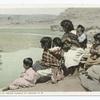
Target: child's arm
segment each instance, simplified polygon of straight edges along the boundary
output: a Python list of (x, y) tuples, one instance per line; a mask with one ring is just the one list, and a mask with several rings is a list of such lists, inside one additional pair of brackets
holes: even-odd
[(60, 50), (62, 48), (58, 47), (52, 47), (54, 48), (50, 48), (49, 51), (51, 52), (55, 52)]
[(21, 77), (23, 77), (25, 74), (25, 72), (22, 72), (20, 76)]
[(56, 47), (52, 48), (49, 50), (51, 54), (53, 54), (55, 56), (60, 56), (61, 54), (61, 48), (59, 47)]

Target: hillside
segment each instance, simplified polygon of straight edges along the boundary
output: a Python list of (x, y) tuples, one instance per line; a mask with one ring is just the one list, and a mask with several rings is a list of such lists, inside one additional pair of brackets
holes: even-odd
[(100, 8), (70, 8), (68, 9), (67, 9), (63, 12), (57, 17), (57, 20), (60, 21), (64, 19), (68, 19), (72, 20), (72, 21), (75, 26), (79, 24), (81, 24), (87, 27), (96, 26), (100, 26), (100, 22), (99, 24), (100, 19), (100, 15), (99, 11), (100, 13)]
[(72, 20), (72, 21), (75, 26), (79, 24), (82, 24), (86, 26), (87, 27), (95, 26), (99, 26), (100, 15), (99, 11), (100, 13), (100, 8), (68, 8), (57, 16), (57, 15), (42, 14), (32, 15), (15, 15), (1, 14), (0, 17), (0, 25), (8, 25), (15, 24), (13, 25), (26, 24), (35, 24), (39, 23), (37, 24), (41, 23), (54, 24), (54, 22), (59, 25), (60, 21), (64, 19), (68, 19)]
[(5, 15), (7, 14), (3, 15), (1, 13), (0, 18), (0, 25), (10, 25), (14, 24), (12, 25), (26, 24), (31, 24), (44, 23), (51, 23), (56, 19), (56, 15), (40, 14), (38, 15)]

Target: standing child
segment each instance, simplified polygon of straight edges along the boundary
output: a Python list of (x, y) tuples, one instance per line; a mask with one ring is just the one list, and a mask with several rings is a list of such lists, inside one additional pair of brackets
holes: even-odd
[(10, 90), (18, 89), (21, 88), (30, 87), (34, 86), (34, 85), (36, 82), (38, 78), (38, 74), (34, 71), (32, 67), (33, 63), (33, 60), (30, 58), (25, 58), (23, 61), (23, 66), (25, 70), (20, 76), (20, 77), (11, 83), (7, 88), (3, 89), (3, 91)]
[(62, 42), (60, 38), (59, 37), (55, 37), (53, 40), (52, 48), (49, 49), (50, 53), (54, 56), (55, 56), (59, 63), (59, 66), (51, 66), (52, 68), (52, 77), (51, 78), (53, 83), (55, 83), (59, 80), (63, 79), (64, 78), (63, 71), (61, 67), (62, 66), (61, 63), (62, 58), (61, 60), (62, 56)]

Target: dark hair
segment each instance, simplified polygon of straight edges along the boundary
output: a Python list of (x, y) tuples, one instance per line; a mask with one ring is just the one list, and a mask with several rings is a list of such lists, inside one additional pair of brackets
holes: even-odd
[(59, 37), (55, 37), (53, 40), (53, 47), (56, 46), (58, 46), (62, 48), (62, 42), (60, 38)]
[(23, 60), (23, 64), (29, 67), (32, 67), (33, 63), (33, 62), (32, 58), (26, 58)]
[(81, 28), (83, 33), (85, 31), (85, 27), (82, 25), (78, 25), (77, 28)]
[(41, 46), (44, 50), (47, 50), (51, 48), (52, 41), (51, 37), (44, 37), (40, 40)]
[(63, 27), (66, 28), (67, 26), (67, 29), (69, 32), (73, 30), (74, 30), (74, 25), (73, 27), (72, 21), (68, 20), (64, 20), (59, 24)]
[(94, 35), (94, 40), (99, 40), (100, 42), (100, 33), (98, 33)]

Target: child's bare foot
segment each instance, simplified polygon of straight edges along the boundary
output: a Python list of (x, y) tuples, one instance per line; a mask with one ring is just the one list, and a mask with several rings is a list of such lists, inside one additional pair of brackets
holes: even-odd
[(56, 79), (52, 77), (51, 79), (51, 83), (54, 84), (58, 83), (57, 82), (57, 79)]
[(57, 82), (57, 77), (53, 76), (51, 76), (51, 82), (52, 84), (56, 84)]
[(58, 82), (56, 81), (51, 81), (52, 84), (56, 84)]

